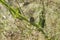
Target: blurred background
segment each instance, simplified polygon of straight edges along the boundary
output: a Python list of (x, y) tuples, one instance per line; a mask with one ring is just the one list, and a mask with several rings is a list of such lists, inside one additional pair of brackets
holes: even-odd
[[(0, 2), (0, 40), (60, 40), (60, 0), (2, 0)], [(19, 15), (20, 18), (14, 18), (12, 14), (9, 10), (9, 7), (6, 7), (6, 4), (8, 5), (15, 10), (16, 13), (18, 12), (18, 13), (26, 18), (29, 22), (25, 21), (25, 19), (20, 17)], [(35, 26), (33, 25), (34, 23), (38, 25), (39, 26)], [(40, 28), (41, 26), (42, 30), (38, 28)], [(5, 3), (7, 4), (2, 3), (4, 2), (5, 1)], [(16, 15), (18, 14), (14, 14)], [(47, 34), (47, 38), (46, 36)], [(17, 10), (18, 8), (18, 11)]]

